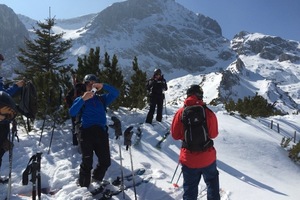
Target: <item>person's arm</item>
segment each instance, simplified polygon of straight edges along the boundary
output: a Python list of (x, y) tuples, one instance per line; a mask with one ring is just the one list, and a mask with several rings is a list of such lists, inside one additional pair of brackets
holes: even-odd
[(119, 95), (119, 90), (118, 90), (114, 87), (110, 85), (103, 83), (94, 83), (92, 87), (97, 89), (97, 91), (99, 91), (103, 89), (107, 91), (108, 91), (108, 93), (103, 95), (103, 96), (105, 99), (105, 105), (107, 106), (111, 104)]
[(167, 83), (165, 79), (163, 79), (164, 81), (164, 90), (167, 91), (168, 89)]
[(182, 122), (181, 121), (182, 116), (183, 108), (180, 108), (176, 113), (174, 116), (171, 126), (171, 133), (172, 137), (176, 140), (183, 140), (184, 138), (184, 126)]
[(73, 103), (70, 109), (69, 110), (70, 115), (73, 117), (75, 117), (77, 115), (84, 104), (84, 100), (83, 97), (77, 97), (73, 102)]
[(114, 87), (110, 85), (106, 84), (103, 84), (103, 89), (109, 92), (103, 96), (105, 96), (105, 102), (106, 106), (110, 105), (119, 95), (119, 90), (118, 90)]
[(155, 79), (154, 81), (154, 79), (151, 79), (147, 81), (147, 83), (146, 87), (148, 91), (150, 91), (154, 84)]
[(212, 111), (208, 108), (205, 109), (206, 114), (207, 128), (208, 126), (209, 137), (212, 139), (216, 138), (218, 135), (218, 123), (217, 118), (214, 112)]
[(25, 82), (22, 80), (19, 81), (15, 83), (10, 87), (8, 89), (4, 89), (3, 87), (3, 83), (2, 85), (2, 88), (0, 90), (7, 92), (10, 96), (12, 96), (19, 90), (23, 87)]

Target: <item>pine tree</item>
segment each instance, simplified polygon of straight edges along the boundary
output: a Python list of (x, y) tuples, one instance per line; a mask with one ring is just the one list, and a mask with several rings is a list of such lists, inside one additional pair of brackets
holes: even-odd
[(105, 55), (104, 64), (104, 69), (102, 74), (101, 79), (105, 83), (107, 83), (115, 87), (119, 90), (120, 94), (118, 98), (113, 103), (110, 107), (113, 109), (117, 109), (122, 105), (124, 104), (125, 98), (125, 86), (124, 77), (121, 70), (119, 69), (118, 64), (118, 60), (116, 55), (113, 55), (112, 61), (110, 61), (110, 57), (106, 51)]
[(83, 58), (78, 57), (77, 62), (78, 60), (78, 67), (76, 71), (77, 79), (78, 80), (83, 80), (84, 76), (87, 74), (93, 74), (97, 76), (99, 78), (101, 74), (100, 63), (101, 63), (100, 56), (100, 47), (96, 47), (96, 49), (92, 48), (90, 50), (88, 56), (86, 55), (83, 56)]
[(147, 92), (145, 87), (146, 85), (147, 77), (146, 73), (139, 69), (138, 64), (137, 57), (135, 57), (133, 62), (132, 63), (132, 67), (134, 72), (135, 72), (131, 77), (131, 82), (129, 85), (129, 90), (127, 100), (128, 98), (128, 107), (131, 109), (136, 108), (141, 109), (145, 107), (147, 101), (146, 98)]
[(38, 98), (38, 113), (37, 117), (43, 117), (48, 115), (52, 116), (58, 113), (56, 112), (62, 103), (62, 97), (64, 89), (68, 83), (65, 81), (69, 78), (66, 78), (67, 74), (70, 70), (71, 66), (67, 66), (62, 63), (67, 59), (64, 54), (71, 46), (71, 40), (62, 40), (64, 33), (57, 34), (53, 33), (52, 28), (55, 24), (55, 18), (49, 18), (44, 22), (37, 22), (38, 28), (34, 30), (37, 39), (32, 40), (25, 38), (25, 48), (20, 48), (21, 55), (17, 59), (25, 66), (25, 70), (16, 72), (20, 75), (32, 80), (36, 87)]

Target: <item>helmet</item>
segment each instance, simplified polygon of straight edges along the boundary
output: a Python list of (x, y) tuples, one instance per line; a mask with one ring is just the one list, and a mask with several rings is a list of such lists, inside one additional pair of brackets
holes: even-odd
[(11, 120), (16, 116), (17, 112), (17, 108), (15, 103), (11, 96), (7, 93), (3, 91), (0, 91), (0, 107), (4, 107), (6, 106), (10, 108), (15, 112), (11, 113), (7, 113), (8, 116), (7, 116), (9, 120)]
[(86, 83), (87, 82), (93, 81), (97, 83), (98, 81), (99, 83), (99, 79), (93, 74), (87, 74), (84, 78), (84, 80), (82, 80)]
[(202, 99), (203, 97), (203, 92), (202, 88), (198, 85), (192, 85), (188, 88), (187, 93), (187, 95), (188, 97), (192, 95), (196, 95), (198, 97), (196, 98)]
[(159, 69), (155, 69), (154, 71), (154, 75), (158, 75), (157, 74), (161, 75), (161, 70)]

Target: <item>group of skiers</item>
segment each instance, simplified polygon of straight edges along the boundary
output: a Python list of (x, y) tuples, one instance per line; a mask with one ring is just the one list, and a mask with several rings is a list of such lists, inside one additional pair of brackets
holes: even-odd
[[(66, 100), (69, 107), (69, 111), (72, 121), (73, 145), (79, 145), (82, 156), (82, 161), (80, 165), (78, 184), (82, 187), (89, 187), (91, 181), (102, 182), (106, 172), (111, 163), (107, 121), (106, 114), (106, 107), (110, 105), (119, 95), (119, 91), (114, 87), (105, 83), (101, 83), (99, 79), (93, 74), (88, 74), (84, 77), (83, 82), (74, 84), (74, 88), (67, 95)], [(179, 159), (184, 180), (183, 185), (184, 192), (183, 197), (184, 200), (197, 199), (198, 193), (198, 187), (202, 175), (207, 186), (207, 199), (212, 200), (219, 200), (219, 175), (216, 163), (216, 151), (213, 144), (205, 149), (198, 151), (189, 150), (185, 145), (181, 147)], [(174, 116), (170, 129), (171, 134), (174, 139), (185, 141), (186, 132), (186, 128), (182, 121), (182, 117), (185, 107), (196, 105), (203, 106), (205, 111), (205, 124), (209, 139), (214, 139), (218, 134), (218, 126), (217, 119), (214, 113), (206, 107), (203, 101), (203, 91), (199, 85), (192, 85), (187, 91), (187, 97), (184, 102), (184, 106), (178, 110)], [(4, 89), (2, 79), (0, 79), (0, 165), (1, 168), (1, 159), (7, 149), (4, 147), (10, 130), (10, 123), (17, 114), (16, 106), (11, 96), (25, 84), (21, 80), (8, 89)], [(155, 69), (153, 75), (147, 82), (146, 87), (148, 94), (150, 108), (145, 121), (147, 123), (152, 124), (154, 113), (157, 108), (156, 121), (161, 123), (165, 96), (164, 92), (168, 89), (167, 83), (160, 69)], [(97, 164), (95, 169), (93, 169), (93, 156), (94, 152), (97, 157)], [(1, 63), (4, 59), (0, 53), (0, 68)], [(101, 92), (105, 89), (105, 93)]]

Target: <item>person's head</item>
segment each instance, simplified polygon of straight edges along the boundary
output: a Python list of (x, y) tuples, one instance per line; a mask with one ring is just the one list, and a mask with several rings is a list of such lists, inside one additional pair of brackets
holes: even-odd
[(0, 68), (4, 60), (4, 58), (2, 54), (0, 54)]
[(14, 101), (10, 95), (3, 91), (0, 91), (0, 121), (6, 120), (10, 121), (14, 119), (17, 114), (17, 109), (16, 105)]
[(154, 77), (160, 77), (162, 72), (161, 71), (160, 69), (155, 69), (154, 72)]
[(203, 99), (203, 92), (202, 88), (198, 85), (191, 85), (187, 90), (187, 97), (192, 96), (190, 95), (194, 95), (199, 99)]
[(77, 96), (79, 96), (83, 95), (84, 92), (86, 92), (86, 85), (82, 83), (78, 83), (75, 85)]
[(90, 91), (92, 89), (92, 85), (95, 83), (99, 83), (99, 79), (93, 74), (87, 74), (84, 78), (84, 80), (83, 81), (86, 86), (86, 91)]

